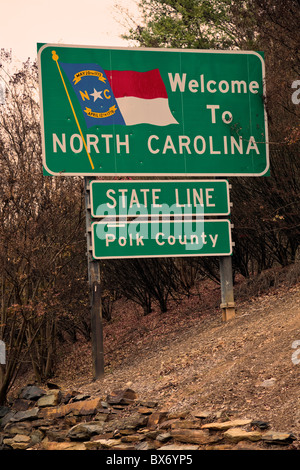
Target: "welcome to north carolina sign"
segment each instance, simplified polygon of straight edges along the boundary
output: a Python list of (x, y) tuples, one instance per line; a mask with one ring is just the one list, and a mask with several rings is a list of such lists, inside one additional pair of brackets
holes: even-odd
[(266, 175), (269, 168), (267, 121), (264, 105), (265, 87), (264, 61), (262, 53), (241, 51), (183, 50), (166, 49), (106, 48), (45, 44), (38, 46), (38, 57), (40, 80), (40, 95), (43, 147), (43, 163), (46, 173), (53, 175), (115, 175), (256, 176)]

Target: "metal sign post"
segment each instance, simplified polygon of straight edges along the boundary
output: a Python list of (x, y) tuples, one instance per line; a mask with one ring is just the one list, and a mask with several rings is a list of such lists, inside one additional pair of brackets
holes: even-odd
[(90, 288), (91, 318), (91, 330), (92, 352), (93, 376), (95, 380), (103, 376), (104, 372), (103, 334), (102, 315), (100, 266), (99, 261), (93, 259), (91, 251), (91, 221), (90, 186), (90, 180), (93, 178), (84, 177), (85, 191), (86, 226), (87, 246), (88, 270), (88, 280)]
[(233, 282), (232, 265), (232, 261), (231, 256), (222, 256), (219, 258), (220, 262), (220, 271), (221, 293), (221, 303), (220, 307), (222, 311), (222, 321), (229, 321), (235, 317), (235, 306), (234, 297)]

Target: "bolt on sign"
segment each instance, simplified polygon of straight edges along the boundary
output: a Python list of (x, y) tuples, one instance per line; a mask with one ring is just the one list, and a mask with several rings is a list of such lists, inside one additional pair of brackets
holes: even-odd
[(172, 49), (107, 48), (45, 44), (39, 44), (38, 52), (43, 149), (43, 165), (46, 173), (52, 175), (110, 175), (241, 176), (260, 176), (268, 174), (269, 167), (267, 118), (264, 106), (265, 86), (265, 67), (262, 53), (247, 51), (176, 50)]

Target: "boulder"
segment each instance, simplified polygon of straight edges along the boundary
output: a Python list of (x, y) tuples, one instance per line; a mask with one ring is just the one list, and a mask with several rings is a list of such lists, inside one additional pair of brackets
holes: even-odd
[(187, 420), (183, 420), (175, 421), (172, 425), (171, 423), (171, 428), (174, 429), (201, 429), (201, 422), (198, 420), (191, 420), (185, 419)]
[(32, 431), (32, 426), (30, 422), (20, 422), (22, 423), (16, 422), (17, 423), (10, 422), (4, 427), (4, 431), (6, 435), (13, 436), (19, 434), (25, 435), (29, 435)]
[(39, 408), (37, 406), (26, 411), (20, 411), (16, 412), (10, 420), (12, 422), (18, 422), (22, 421), (33, 420), (38, 419)]
[(60, 418), (70, 414), (84, 416), (96, 414), (101, 400), (99, 398), (95, 398), (95, 399), (80, 401), (72, 403), (69, 403), (65, 405), (61, 405), (57, 407), (46, 407), (40, 410), (39, 417), (45, 419), (49, 419)]
[(236, 419), (236, 420), (221, 422), (210, 423), (202, 425), (201, 428), (204, 429), (217, 430), (221, 431), (226, 430), (230, 428), (248, 425), (251, 424), (252, 420), (250, 419)]
[(142, 441), (144, 442), (140, 442), (135, 446), (135, 450), (140, 450), (138, 451), (145, 450), (156, 450), (157, 448), (157, 446), (152, 442)]
[(37, 406), (41, 408), (43, 407), (56, 406), (60, 402), (61, 394), (59, 390), (55, 389), (53, 389), (51, 393), (45, 395), (38, 399), (37, 404)]
[(181, 451), (194, 450), (198, 450), (199, 448), (199, 446), (198, 445), (186, 444), (167, 444), (169, 445), (165, 445), (159, 448), (160, 452), (161, 450), (166, 451)]
[(269, 444), (273, 444), (286, 445), (291, 444), (297, 438), (291, 433), (290, 433), (269, 431), (262, 435), (262, 437), (263, 441)]
[(136, 400), (137, 396), (135, 392), (131, 389), (128, 388), (124, 390), (117, 390), (113, 391), (110, 395), (108, 395), (106, 400), (108, 404), (113, 405), (127, 405), (131, 404)]
[(149, 416), (147, 424), (147, 427), (151, 430), (155, 429), (158, 424), (159, 424), (166, 419), (167, 413), (166, 411), (156, 411)]
[(174, 439), (176, 441), (192, 444), (196, 444), (200, 445), (209, 444), (214, 442), (218, 442), (221, 438), (216, 435), (210, 435), (209, 431), (205, 430), (191, 429), (171, 429), (171, 435)]
[(66, 450), (70, 450), (77, 451), (86, 450), (84, 443), (72, 442), (47, 442), (47, 441), (42, 443), (43, 450), (54, 451)]
[(19, 398), (28, 400), (32, 401), (36, 401), (37, 400), (41, 397), (46, 394), (46, 391), (36, 386), (32, 385), (28, 385), (22, 389), (19, 395)]
[(7, 438), (3, 439), (3, 444), (12, 448), (12, 449), (19, 450), (24, 450), (31, 446), (31, 438), (28, 436), (22, 434), (18, 434), (11, 438)]
[(232, 442), (238, 442), (243, 440), (256, 441), (261, 440), (262, 436), (261, 432), (257, 431), (248, 431), (238, 428), (230, 428), (224, 432), (224, 438)]
[(10, 412), (10, 408), (9, 408), (5, 406), (0, 406), (0, 420), (6, 415)]
[(71, 439), (72, 440), (82, 441), (90, 439), (93, 435), (95, 435), (100, 434), (103, 430), (104, 423), (100, 421), (101, 422), (80, 423), (72, 427), (68, 432), (66, 436), (66, 437)]
[(113, 448), (113, 447), (121, 444), (121, 439), (99, 439), (92, 441), (88, 441), (84, 443), (87, 450), (101, 450), (105, 449), (107, 450)]

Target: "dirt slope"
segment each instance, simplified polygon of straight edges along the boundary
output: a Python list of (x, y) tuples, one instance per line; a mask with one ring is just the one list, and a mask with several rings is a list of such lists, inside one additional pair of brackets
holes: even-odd
[[(94, 382), (91, 378), (90, 347), (86, 345), (74, 346), (72, 354), (68, 353), (57, 372), (56, 382), (65, 388), (67, 383), (83, 392), (107, 394), (112, 390), (129, 386), (143, 399), (154, 399), (170, 410), (200, 410), (225, 411), (229, 415), (269, 421), (273, 430), (291, 432), (300, 437), (300, 396), (299, 391), (300, 365), (292, 361), (292, 353), (297, 360), (297, 350), (292, 348), (293, 341), (300, 340), (300, 283), (290, 288), (280, 288), (246, 302), (237, 301), (236, 318), (227, 323), (222, 322), (219, 307), (219, 287), (202, 287), (209, 296), (199, 294), (173, 307), (165, 314), (154, 312), (145, 318), (134, 304), (120, 304), (118, 312), (111, 323), (105, 326), (105, 356), (106, 372), (104, 377)], [(298, 348), (300, 360), (300, 344)]]

